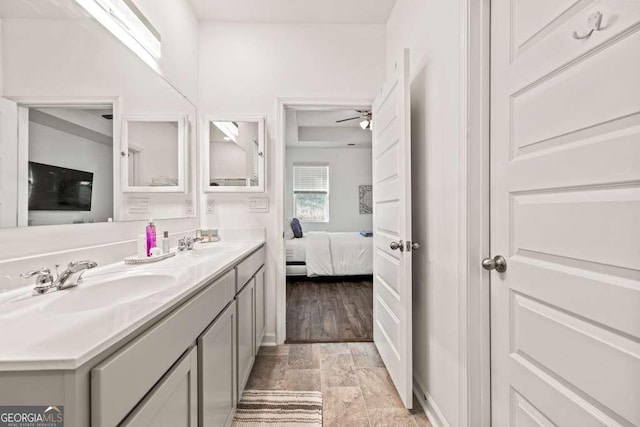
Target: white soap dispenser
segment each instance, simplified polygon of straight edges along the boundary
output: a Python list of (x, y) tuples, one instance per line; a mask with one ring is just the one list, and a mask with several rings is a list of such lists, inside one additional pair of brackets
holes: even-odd
[(167, 254), (170, 253), (170, 244), (169, 233), (168, 231), (164, 231), (163, 235), (162, 244), (162, 252), (163, 254)]

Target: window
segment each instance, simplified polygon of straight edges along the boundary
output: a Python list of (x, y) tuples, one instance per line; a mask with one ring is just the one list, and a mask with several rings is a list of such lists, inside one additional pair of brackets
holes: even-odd
[(306, 222), (329, 222), (329, 165), (293, 165), (293, 172), (294, 215), (301, 221)]

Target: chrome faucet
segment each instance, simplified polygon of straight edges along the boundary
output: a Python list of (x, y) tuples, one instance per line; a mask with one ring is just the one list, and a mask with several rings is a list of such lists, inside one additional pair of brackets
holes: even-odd
[[(82, 276), (86, 270), (94, 268), (98, 266), (97, 262), (89, 260), (84, 260), (82, 261), (70, 262), (67, 268), (60, 274), (58, 276), (53, 285), (59, 290), (67, 289), (78, 285), (82, 283)], [(75, 273), (80, 273), (74, 282), (70, 283), (66, 283)]]
[[(22, 278), (27, 278), (36, 277), (36, 283), (32, 293), (35, 295), (41, 295), (47, 293), (50, 289), (62, 290), (77, 286), (78, 284), (82, 283), (82, 276), (86, 270), (94, 268), (98, 265), (95, 261), (86, 260), (84, 261), (78, 261), (69, 263), (67, 268), (54, 279), (50, 269), (44, 268), (26, 273), (21, 275)], [(80, 273), (72, 283), (68, 280), (77, 273)]]
[(195, 243), (200, 241), (203, 239), (199, 237), (185, 237), (178, 240), (178, 251), (185, 251), (185, 250), (189, 251), (194, 249)]

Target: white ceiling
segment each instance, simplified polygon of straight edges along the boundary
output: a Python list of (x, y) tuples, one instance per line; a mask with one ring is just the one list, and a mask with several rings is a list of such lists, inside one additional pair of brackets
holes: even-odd
[(387, 21), (396, 0), (189, 0), (201, 21), (252, 22), (291, 23), (325, 23), (348, 24), (383, 24)]

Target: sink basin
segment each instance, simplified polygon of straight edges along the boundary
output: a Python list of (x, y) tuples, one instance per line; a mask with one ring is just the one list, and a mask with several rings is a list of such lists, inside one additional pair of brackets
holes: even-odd
[(76, 312), (99, 309), (149, 297), (177, 284), (177, 279), (169, 274), (162, 274), (153, 273), (131, 276), (124, 276), (120, 275), (106, 279), (97, 277), (88, 279), (77, 287), (67, 291), (61, 291), (56, 299), (42, 307), (42, 311), (60, 313)]

